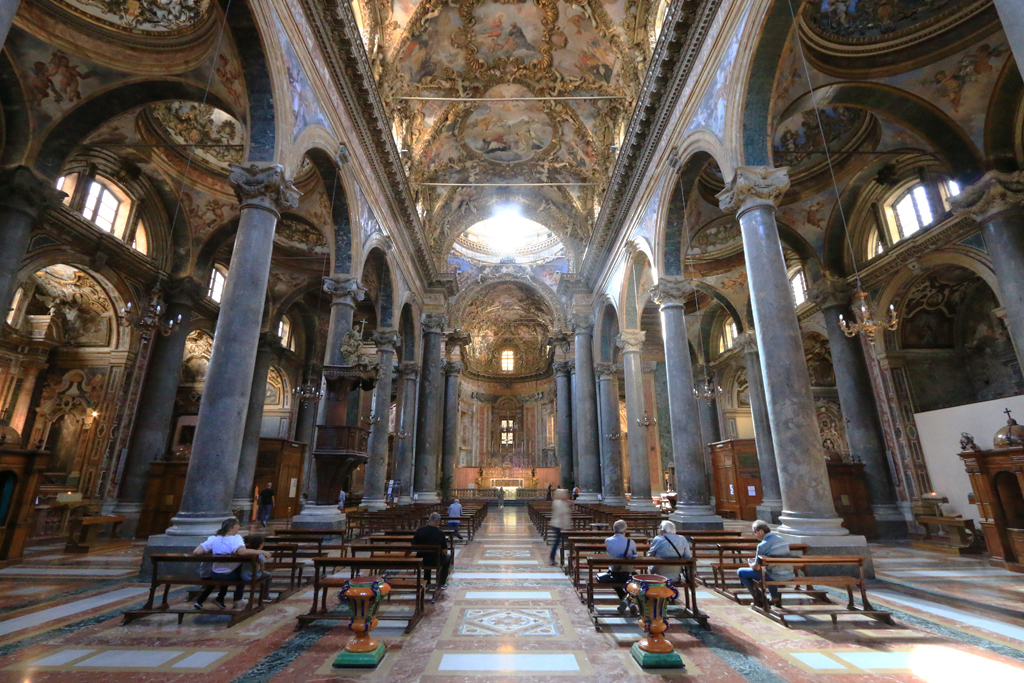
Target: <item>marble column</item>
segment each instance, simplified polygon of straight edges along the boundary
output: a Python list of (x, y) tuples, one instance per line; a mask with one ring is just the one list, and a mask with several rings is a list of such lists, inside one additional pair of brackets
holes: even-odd
[(850, 318), (853, 289), (844, 279), (825, 278), (819, 281), (808, 292), (810, 299), (820, 307), (824, 317), (842, 414), (845, 421), (847, 440), (854, 458), (864, 463), (866, 479), (879, 538), (905, 538), (908, 532), (907, 521), (898, 507), (898, 501), (887, 456), (885, 439), (862, 346), (857, 337), (848, 337), (839, 326), (839, 315)]
[[(240, 216), (215, 334), (181, 506), (165, 535), (150, 536), (146, 552), (180, 551), (194, 546), (215, 532), (230, 514), (255, 364), (276, 225), (282, 208), (297, 206), (299, 194), (285, 176), (281, 165), (253, 164), (246, 166), (231, 163), (230, 181), (241, 204)], [(143, 559), (143, 573), (149, 572), (151, 565)]]
[(366, 290), (356, 278), (340, 275), (323, 278), (323, 288), (332, 298), (324, 364), (336, 366), (344, 364), (341, 353), (341, 344), (346, 334), (351, 331), (356, 303), (364, 298)]
[(732, 180), (718, 196), (722, 210), (736, 213), (742, 235), (749, 286), (784, 507), (778, 530), (789, 538), (815, 547), (817, 552), (868, 552), (865, 537), (850, 535), (835, 511), (825, 460), (821, 445), (800, 330), (775, 218), (775, 208), (789, 187), (787, 170), (767, 167), (739, 167)]
[(440, 443), (440, 422), (443, 412), (444, 403), (443, 399), (444, 385), (441, 368), (442, 334), (446, 321), (443, 314), (423, 314), (421, 324), (423, 335), (423, 360), (419, 396), (419, 407), (417, 416), (414, 493), (420, 503), (438, 502), (438, 471)]
[(1020, 0), (995, 0), (994, 4), (1004, 31), (1015, 59), (1018, 70), (1024, 75), (1024, 3)]
[(399, 365), (401, 388), (401, 404), (397, 430), (395, 437), (396, 464), (393, 475), (398, 482), (401, 491), (399, 501), (402, 505), (411, 502), (413, 475), (414, 428), (416, 423), (417, 393), (419, 366), (415, 361), (403, 361)]
[(666, 376), (677, 504), (670, 517), (680, 530), (721, 529), (724, 523), (710, 503), (710, 495), (699, 411), (693, 389), (693, 371), (686, 326), (685, 299), (693, 292), (690, 283), (681, 276), (662, 276), (652, 291), (652, 298), (660, 306), (666, 370)]
[[(301, 493), (306, 494), (306, 501), (314, 501), (316, 496), (315, 464), (312, 456), (318, 401), (312, 398), (304, 399), (296, 397), (298, 403), (294, 436), (294, 440), (306, 445), (306, 449), (303, 462), (303, 477)], [(307, 382), (319, 387), (321, 383), (318, 372), (310, 372), (307, 376)]]
[(171, 433), (172, 420), (180, 373), (194, 305), (205, 293), (205, 288), (190, 277), (166, 283), (167, 320), (176, 320), (180, 315), (182, 322), (169, 336), (156, 335), (152, 354), (140, 394), (133, 432), (129, 442), (117, 502), (112, 513), (125, 516), (125, 520), (119, 527), (119, 534), (125, 538), (134, 538), (142, 507), (146, 483), (151, 463), (166, 454)]
[(0, 3), (0, 48), (2, 48), (5, 42), (20, 4), (20, 0), (6, 0)]
[(622, 464), (620, 419), (615, 365), (611, 363), (596, 363), (594, 369), (598, 384), (598, 405), (601, 415), (600, 453), (601, 459), (601, 481), (603, 502), (608, 505), (625, 506), (624, 486)]
[(374, 393), (367, 450), (367, 462), (364, 479), (364, 492), (362, 504), (372, 511), (386, 509), (386, 479), (389, 433), (389, 412), (391, 400), (395, 350), (400, 344), (401, 338), (396, 330), (377, 330), (371, 336), (377, 348), (379, 365)]
[[(273, 333), (264, 333), (260, 339), (256, 355), (239, 460), (238, 472), (235, 484), (232, 508), (241, 510), (241, 518), (245, 524), (252, 516), (254, 494), (254, 478), (258, 455), (263, 413), (265, 404), (267, 380), (274, 353), (280, 346), (280, 339)], [(261, 490), (268, 482), (257, 482)]]
[(573, 481), (571, 400), (570, 389), (571, 382), (570, 375), (570, 361), (554, 361), (553, 368), (555, 375), (556, 399), (556, 455), (559, 467), (559, 481), (562, 488), (571, 489)]
[(576, 486), (579, 479), (580, 466), (579, 461), (579, 445), (577, 435), (578, 413), (577, 390), (577, 378), (574, 360), (569, 360), (570, 378), (570, 396), (571, 422), (570, 435), (572, 454), (572, 480), (569, 488)]
[(582, 502), (596, 502), (602, 489), (601, 454), (604, 450), (600, 445), (600, 438), (598, 432), (596, 387), (593, 360), (593, 318), (589, 316), (575, 316), (573, 322), (574, 331), (575, 363), (577, 378), (577, 391), (575, 395), (578, 419), (575, 424), (578, 447), (579, 468), (576, 474), (576, 482), (580, 492), (578, 500)]
[[(960, 194), (949, 199), (954, 214), (973, 218), (980, 226), (999, 286), (1000, 301), (1006, 313), (1005, 322), (1016, 351), (1018, 362), (1024, 368), (1024, 264), (1024, 194), (1024, 171), (1009, 173), (989, 171), (976, 183), (963, 189)], [(1018, 23), (1024, 23), (1024, 19), (1017, 19)]]
[[(0, 324), (5, 319), (10, 308), (18, 283), (18, 274), (27, 250), (32, 227), (41, 214), (47, 209), (58, 207), (65, 194), (53, 188), (50, 183), (38, 177), (25, 165), (0, 170), (0, 269)], [(8, 29), (13, 16), (13, 8), (10, 17), (5, 17), (6, 9), (0, 9), (0, 30), (5, 30), (4, 19)]]
[(746, 363), (746, 369), (748, 388), (761, 482), (762, 501), (756, 508), (758, 518), (773, 524), (777, 524), (783, 508), (779, 478), (767, 404), (764, 391), (764, 385), (756, 336), (754, 332), (749, 331), (741, 334), (737, 340), (742, 346)]
[(455, 468), (459, 453), (459, 392), (460, 374), (463, 368), (463, 363), (456, 361), (448, 361), (444, 367), (446, 380), (444, 410), (444, 422), (442, 442), (441, 480), (446, 483), (449, 489), (455, 488)]
[(646, 334), (641, 331), (624, 331), (618, 336), (616, 343), (622, 351), (627, 415), (627, 438), (630, 469), (630, 480), (631, 496), (627, 507), (638, 510), (651, 511), (658, 509), (652, 502), (649, 460), (647, 450), (647, 428), (642, 423), (656, 418), (646, 412), (643, 391), (643, 380), (641, 354)]

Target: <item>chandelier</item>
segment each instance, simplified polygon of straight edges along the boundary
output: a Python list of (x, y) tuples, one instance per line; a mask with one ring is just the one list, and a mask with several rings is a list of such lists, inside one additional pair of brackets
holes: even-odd
[(847, 337), (853, 337), (859, 334), (863, 334), (867, 340), (873, 342), (878, 331), (883, 330), (893, 331), (897, 328), (899, 321), (894, 306), (890, 304), (886, 322), (875, 321), (874, 314), (868, 301), (868, 294), (858, 288), (854, 296), (855, 302), (853, 306), (855, 313), (856, 320), (852, 322), (846, 320), (842, 314), (839, 315), (839, 325)]
[(161, 317), (164, 312), (164, 304), (160, 290), (156, 288), (151, 293), (149, 303), (145, 311), (141, 312), (133, 308), (132, 302), (128, 302), (119, 312), (119, 324), (125, 327), (133, 327), (144, 332), (152, 332), (157, 331), (167, 337), (179, 328), (182, 322), (182, 317), (180, 313), (174, 320), (165, 320)]
[(705, 375), (703, 385), (699, 388), (695, 387), (692, 394), (698, 399), (703, 400), (709, 404), (723, 395), (723, 391), (721, 387), (715, 384), (710, 376)]
[(295, 386), (292, 390), (292, 395), (298, 400), (304, 402), (318, 401), (322, 394), (319, 387), (307, 382), (303, 384)]

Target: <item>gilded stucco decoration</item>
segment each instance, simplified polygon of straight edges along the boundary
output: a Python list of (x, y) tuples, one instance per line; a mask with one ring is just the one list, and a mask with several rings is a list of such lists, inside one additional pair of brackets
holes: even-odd
[[(550, 305), (535, 287), (514, 282), (498, 281), (477, 291), (472, 300), (467, 302), (461, 313), (461, 329), (470, 335), (472, 342), (466, 349), (463, 358), (468, 371), (485, 376), (527, 376), (545, 371), (548, 365), (547, 340), (555, 327), (553, 314)], [(500, 359), (501, 353), (506, 350), (514, 351), (515, 367), (512, 373), (502, 373)]]
[(98, 282), (86, 273), (68, 265), (53, 265), (36, 272), (34, 277), (39, 286), (35, 291), (35, 300), (41, 304), (40, 312), (47, 310), (54, 320), (59, 321), (64, 343), (69, 346), (104, 347), (110, 344), (113, 330), (114, 312), (110, 299)]
[(196, 102), (180, 101), (158, 103), (148, 108), (145, 119), (152, 129), (161, 137), (177, 146), (173, 149), (180, 155), (202, 164), (211, 170), (224, 174), (229, 172), (228, 164), (241, 162), (244, 157), (245, 136), (243, 126), (228, 113), (214, 107)]
[(79, 16), (106, 26), (131, 32), (163, 34), (187, 31), (202, 21), (208, 14), (211, 4), (210, 0), (56, 0), (56, 2)]

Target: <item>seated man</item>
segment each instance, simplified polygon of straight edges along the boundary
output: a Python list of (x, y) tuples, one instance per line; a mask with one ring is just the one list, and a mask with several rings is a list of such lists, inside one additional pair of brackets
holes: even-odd
[[(685, 559), (692, 557), (690, 546), (686, 538), (677, 534), (675, 524), (667, 520), (660, 523), (659, 530), (659, 535), (652, 540), (647, 555), (651, 557), (666, 559), (678, 558)], [(662, 574), (675, 581), (681, 580), (682, 566), (660, 566), (651, 568), (651, 574)]]
[[(623, 520), (617, 520), (613, 525), (614, 535), (605, 539), (606, 552), (610, 558), (637, 558), (637, 551), (635, 542), (625, 537), (625, 533), (627, 529), (627, 523)], [(598, 581), (608, 583), (623, 584), (628, 582), (630, 577), (629, 567), (623, 566), (612, 566), (608, 573), (599, 576)], [(627, 601), (627, 594), (624, 587), (614, 585), (614, 589), (621, 602), (617, 608), (620, 613), (625, 613), (628, 607), (633, 615), (638, 614), (638, 608)]]
[[(789, 543), (776, 533), (771, 531), (770, 526), (762, 520), (758, 520), (753, 523), (752, 528), (753, 533), (760, 542), (755, 551), (756, 557), (749, 561), (749, 568), (742, 568), (737, 571), (738, 577), (745, 588), (752, 593), (755, 605), (765, 607), (765, 598), (756, 582), (760, 580), (764, 570), (761, 566), (760, 557), (791, 557)], [(794, 572), (791, 565), (772, 565), (771, 571), (767, 573), (766, 580), (787, 580), (794, 578)], [(778, 586), (768, 586), (773, 605), (781, 605)]]
[[(459, 499), (456, 497), (449, 507), (447, 512), (448, 518), (457, 517), (461, 517), (463, 513), (463, 509)], [(459, 532), (460, 528), (460, 521), (457, 519), (449, 519), (448, 526), (454, 530), (455, 536), (462, 541), (462, 537)]]
[(429, 584), (431, 577), (431, 567), (437, 566), (440, 560), (440, 566), (437, 584), (441, 589), (447, 588), (447, 579), (451, 564), (451, 558), (447, 552), (448, 543), (444, 533), (440, 528), (440, 513), (432, 512), (429, 516), (427, 524), (416, 530), (411, 543), (417, 545), (429, 545), (438, 547), (438, 551), (421, 550), (417, 552), (417, 556), (424, 559), (425, 575), (425, 581)]

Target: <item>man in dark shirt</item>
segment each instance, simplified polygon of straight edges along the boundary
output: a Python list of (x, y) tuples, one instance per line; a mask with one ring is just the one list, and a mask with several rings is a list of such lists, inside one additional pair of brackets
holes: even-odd
[(447, 580), (451, 564), (451, 558), (447, 552), (448, 543), (444, 533), (440, 528), (440, 513), (434, 512), (429, 516), (427, 525), (420, 527), (414, 534), (412, 541), (413, 545), (421, 545), (438, 546), (438, 551), (423, 550), (417, 552), (417, 556), (424, 559), (425, 579), (429, 584), (431, 577), (431, 568), (440, 565), (437, 583), (442, 589), (447, 588)]
[(275, 504), (275, 494), (272, 488), (272, 483), (268, 482), (265, 488), (259, 492), (258, 503), (258, 519), (261, 523), (263, 527), (266, 527), (270, 517), (272, 509)]

